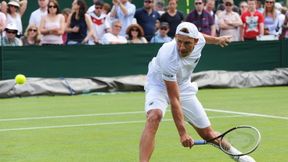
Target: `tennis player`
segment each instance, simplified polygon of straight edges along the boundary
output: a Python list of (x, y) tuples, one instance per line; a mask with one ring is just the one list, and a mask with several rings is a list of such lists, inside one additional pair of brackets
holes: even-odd
[[(223, 47), (229, 44), (231, 36), (214, 37), (202, 34), (198, 30), (194, 24), (187, 22), (183, 22), (178, 25), (176, 30), (175, 39), (170, 42), (164, 44), (159, 50), (157, 56), (153, 58), (149, 65), (149, 70), (147, 76), (147, 83), (145, 86), (146, 97), (145, 106), (145, 110), (147, 114), (147, 118), (140, 142), (139, 158), (140, 162), (149, 162), (154, 149), (155, 141), (155, 136), (160, 123), (165, 114), (168, 104), (170, 104), (173, 118), (180, 137), (181, 144), (185, 147), (191, 148), (195, 142), (187, 132), (185, 126), (184, 119), (194, 127), (194, 128), (201, 137), (206, 140), (216, 137), (216, 136), (220, 134), (214, 131), (203, 107), (197, 98), (196, 95), (198, 88), (196, 83), (191, 83), (191, 76), (194, 69), (198, 63), (201, 56), (201, 52), (206, 43), (219, 45)], [(232, 157), (235, 161), (244, 162), (252, 162), (256, 161), (251, 157), (246, 155), (239, 157)], [(232, 147), (231, 147), (229, 151), (239, 151)]]

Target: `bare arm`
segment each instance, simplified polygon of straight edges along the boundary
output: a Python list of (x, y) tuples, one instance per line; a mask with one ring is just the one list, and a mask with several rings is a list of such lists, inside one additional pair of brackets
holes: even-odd
[(92, 21), (89, 15), (85, 14), (85, 21), (87, 25), (87, 29), (88, 29), (87, 35), (82, 42), (83, 43), (89, 42), (88, 41), (91, 36), (92, 37), (94, 38), (95, 36), (94, 37), (94, 32), (92, 26)]
[(205, 39), (207, 44), (211, 44), (220, 45), (222, 47), (229, 45), (227, 44), (230, 43), (231, 36), (226, 36), (216, 37), (204, 34), (203, 35)]
[(180, 99), (179, 88), (176, 82), (172, 81), (164, 81), (167, 89), (168, 95), (170, 100), (172, 115), (177, 129), (180, 137), (180, 140), (183, 146), (191, 148), (193, 145), (193, 140), (187, 133), (185, 126), (183, 113), (181, 108)]
[(24, 14), (27, 8), (27, 5), (28, 1), (26, 0), (22, 0), (21, 2), (20, 0), (20, 5), (19, 12), (21, 16)]

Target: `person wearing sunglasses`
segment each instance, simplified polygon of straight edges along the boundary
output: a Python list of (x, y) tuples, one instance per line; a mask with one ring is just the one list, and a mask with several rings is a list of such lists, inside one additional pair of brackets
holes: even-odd
[(275, 4), (275, 0), (266, 0), (265, 2), (263, 15), (264, 17), (264, 35), (272, 35), (279, 36), (281, 31), (280, 32), (280, 27), (282, 27), (278, 24), (280, 24), (279, 19), (279, 15), (276, 11)]
[(44, 17), (41, 20), (40, 26), (39, 28), (40, 32), (42, 35), (41, 41), (41, 45), (62, 45), (63, 43), (62, 35), (64, 34), (65, 24), (65, 20), (63, 15), (61, 14), (58, 2), (55, 0), (50, 0), (48, 4), (48, 14)]
[(160, 25), (159, 29), (155, 36), (153, 37), (152, 38), (150, 42), (151, 43), (164, 43), (169, 42), (173, 39), (172, 38), (168, 36), (169, 28), (169, 23), (165, 22), (161, 22)]
[(131, 24), (127, 29), (126, 33), (127, 37), (127, 39), (128, 43), (135, 44), (141, 44), (148, 43), (144, 36), (144, 32), (141, 26), (137, 24)]
[(264, 18), (263, 14), (256, 10), (256, 0), (248, 0), (248, 10), (241, 15), (241, 19), (243, 23), (243, 27), (241, 31), (241, 40), (256, 40), (257, 38), (257, 36), (261, 36), (264, 35)]
[(40, 33), (37, 26), (34, 24), (30, 24), (26, 29), (23, 37), (21, 37), (21, 41), (23, 42), (23, 46), (39, 45), (40, 45)]
[(154, 9), (154, 1), (152, 0), (144, 0), (144, 6), (141, 8), (137, 9), (134, 17), (136, 18), (138, 24), (143, 28), (144, 32), (144, 36), (148, 42), (149, 41), (150, 41), (155, 34), (157, 30), (157, 24), (159, 24), (160, 14), (155, 10)]
[(238, 13), (235, 12), (231, 9), (233, 9), (234, 1), (232, 0), (225, 0), (224, 6), (225, 4), (225, 10), (219, 14), (219, 20), (220, 32), (220, 36), (228, 35), (232, 36), (231, 41), (240, 41), (240, 28), (242, 25), (242, 21)]
[(204, 9), (204, 0), (195, 0), (194, 4), (195, 6), (195, 10), (192, 11), (187, 15), (186, 20), (188, 22), (190, 22), (196, 25), (199, 31), (202, 33), (213, 36), (216, 36), (216, 28), (214, 18), (205, 10)]
[(18, 30), (17, 25), (12, 23), (8, 23), (6, 26), (5, 31), (4, 29), (5, 33), (5, 35), (2, 40), (1, 38), (0, 44), (4, 46), (21, 46), (23, 45), (22, 41), (18, 38), (16, 37)]

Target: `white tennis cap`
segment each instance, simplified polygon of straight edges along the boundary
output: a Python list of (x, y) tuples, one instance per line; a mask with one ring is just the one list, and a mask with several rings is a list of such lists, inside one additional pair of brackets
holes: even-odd
[[(177, 26), (176, 33), (176, 34), (188, 36), (189, 37), (198, 39), (199, 37), (199, 32), (197, 28), (193, 23), (187, 22), (183, 22), (181, 23)], [(183, 28), (184, 30), (184, 28), (188, 30), (188, 33), (181, 31)]]

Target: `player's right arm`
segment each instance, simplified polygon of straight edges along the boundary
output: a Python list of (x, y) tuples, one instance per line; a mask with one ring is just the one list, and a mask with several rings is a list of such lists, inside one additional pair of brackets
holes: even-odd
[(171, 106), (172, 115), (177, 129), (180, 137), (180, 141), (183, 146), (191, 148), (192, 147), (194, 142), (193, 141), (192, 137), (187, 133), (185, 126), (183, 114), (181, 107), (180, 100), (179, 88), (177, 82), (173, 81), (168, 81), (164, 80), (169, 98)]

